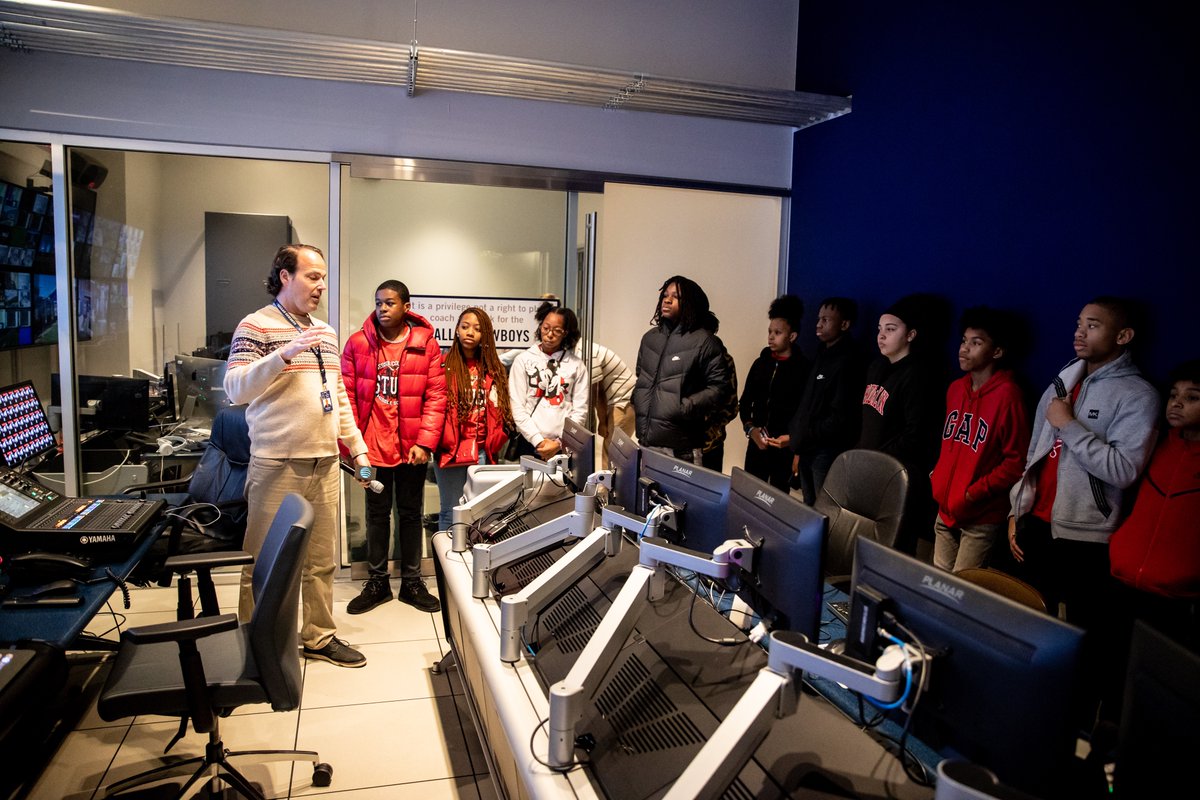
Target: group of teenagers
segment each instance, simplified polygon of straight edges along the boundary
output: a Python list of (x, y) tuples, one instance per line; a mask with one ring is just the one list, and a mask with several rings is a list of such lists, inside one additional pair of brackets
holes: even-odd
[[(463, 309), (444, 353), (429, 321), (412, 311), (404, 283), (387, 280), (376, 289), (374, 310), (340, 350), (335, 330), (312, 316), (326, 290), (327, 268), (320, 249), (286, 244), (276, 255), (266, 282), (273, 302), (247, 316), (234, 332), (225, 384), (231, 403), (246, 404), (251, 443), (245, 549), (257, 552), (283, 495), (297, 491), (312, 502), (316, 514), (302, 581), (304, 655), (351, 668), (365, 665), (365, 656), (336, 636), (332, 599), (341, 457), (370, 470), (383, 491), (365, 491), (368, 578), (346, 611), (363, 614), (392, 598), (387, 562), (395, 515), (401, 575), (398, 599), (428, 612), (440, 607), (421, 579), (424, 485), (432, 462), (440, 497), (439, 529), (448, 529), (472, 464), (498, 463), (505, 448), (547, 459), (559, 453), (566, 418), (585, 425), (591, 397), (602, 437), (618, 428), (680, 459), (721, 471), (726, 427), (739, 416), (747, 436), (746, 471), (815, 503), (834, 458), (849, 448), (887, 452), (907, 467), (910, 489), (898, 549), (915, 552), (919, 539), (933, 538), (933, 561), (947, 571), (989, 565), (1020, 575), (1086, 632), (1092, 670), (1085, 695), (1115, 714), (1117, 684), (1133, 618), (1142, 617), (1189, 646), (1196, 647), (1200, 556), (1200, 360), (1184, 363), (1172, 374), (1165, 414), (1157, 390), (1139, 374), (1129, 349), (1135, 333), (1134, 310), (1120, 297), (1096, 297), (1079, 311), (1073, 342), (1075, 357), (1054, 377), (1031, 416), (1009, 364), (1016, 332), (1012, 315), (980, 306), (963, 315), (957, 364), (964, 374), (946, 387), (935, 354), (920, 336), (929, 324), (927, 307), (916, 297), (903, 298), (879, 316), (875, 355), (862, 351), (852, 334), (858, 308), (850, 298), (829, 297), (818, 307), (815, 357), (801, 353), (803, 303), (787, 294), (769, 304), (767, 344), (749, 368), (739, 397), (733, 359), (717, 334), (719, 323), (701, 286), (681, 275), (663, 281), (632, 371), (613, 351), (593, 343), (590, 375), (581, 351), (579, 322), (572, 310), (547, 301), (536, 311), (535, 343), (508, 361), (497, 349), (490, 317), (478, 306)], [(247, 618), (253, 607), (248, 571), (243, 577), (240, 613)]]
[[(430, 321), (412, 311), (409, 289), (400, 281), (386, 280), (375, 291), (374, 310), (341, 348), (334, 328), (313, 317), (327, 289), (328, 267), (320, 248), (296, 243), (278, 248), (265, 282), (272, 301), (241, 320), (231, 341), (224, 388), (232, 404), (245, 405), (251, 452), (245, 492), (249, 508), (243, 548), (257, 555), (283, 497), (296, 492), (313, 504), (314, 519), (301, 582), (303, 656), (345, 667), (365, 667), (366, 655), (338, 637), (333, 604), (341, 461), (349, 461), (365, 494), (367, 581), (346, 607), (349, 614), (363, 614), (392, 599), (389, 565), (394, 518), (400, 576), (398, 599), (428, 613), (441, 608), (421, 577), (424, 487), (432, 465), (440, 497), (439, 529), (448, 529), (472, 465), (500, 462), (502, 449), (549, 459), (559, 452), (566, 417), (585, 422), (590, 390), (602, 412), (602, 431), (608, 423), (632, 433), (632, 378), (626, 365), (609, 349), (593, 345), (591, 376), (577, 350), (581, 331), (575, 313), (548, 301), (537, 310), (536, 343), (506, 364), (497, 349), (491, 319), (482, 307), (461, 310), (450, 347), (443, 353)], [(238, 615), (247, 620), (253, 612), (252, 571), (243, 572)]]
[(1200, 643), (1200, 358), (1182, 363), (1170, 374), (1165, 408), (1155, 387), (1141, 375), (1130, 350), (1136, 333), (1135, 308), (1127, 299), (1102, 295), (1085, 304), (1074, 323), (1073, 356), (1043, 391), (1031, 416), (1009, 361), (1020, 337), (1014, 314), (985, 307), (969, 308), (961, 318), (958, 365), (963, 374), (947, 384), (935, 354), (921, 337), (931, 324), (931, 306), (916, 295), (900, 300), (879, 316), (876, 337), (878, 355), (867, 357), (850, 337), (857, 310), (852, 299), (833, 297), (822, 301), (816, 325), (817, 352), (810, 363), (795, 344), (803, 306), (787, 294), (770, 304), (768, 344), (751, 367), (739, 409), (749, 437), (746, 469), (781, 487), (796, 487), (812, 505), (834, 458), (849, 447), (879, 450), (896, 457), (908, 470), (909, 490), (897, 548), (915, 554), (919, 538), (933, 539), (932, 563), (948, 571), (990, 566), (1020, 577), (1040, 591), (1051, 611), (1084, 629), (1086, 636), (1080, 691), (1080, 721), (1111, 732), (1120, 716), (1124, 671), (1133, 621), (1140, 618), (1194, 650)]

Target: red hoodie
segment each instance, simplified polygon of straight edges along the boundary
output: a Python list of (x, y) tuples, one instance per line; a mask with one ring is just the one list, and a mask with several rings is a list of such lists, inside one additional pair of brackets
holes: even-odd
[[(949, 527), (1005, 522), (1010, 510), (1008, 493), (1021, 477), (1031, 432), (1022, 394), (1008, 370), (997, 370), (977, 391), (973, 390), (970, 372), (948, 387), (940, 455), (931, 477), (934, 498), (938, 504), (940, 518)], [(966, 495), (969, 490), (972, 499), (968, 502)]]
[(1167, 597), (1186, 598), (1200, 597), (1200, 504), (1200, 443), (1184, 440), (1177, 430), (1172, 430), (1155, 451), (1140, 485), (1132, 512), (1109, 540), (1112, 575), (1136, 589)]

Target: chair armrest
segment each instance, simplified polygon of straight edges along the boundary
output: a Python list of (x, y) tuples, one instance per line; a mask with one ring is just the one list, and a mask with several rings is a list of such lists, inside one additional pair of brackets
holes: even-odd
[(250, 564), (254, 561), (253, 556), (246, 551), (223, 551), (201, 552), (177, 555), (168, 557), (164, 563), (164, 568), (177, 573), (185, 573), (201, 569)]
[(239, 626), (236, 614), (225, 614), (214, 617), (204, 617), (136, 627), (128, 629), (122, 634), (122, 640), (134, 644), (153, 644), (157, 643), (191, 641), (218, 633), (235, 629)]

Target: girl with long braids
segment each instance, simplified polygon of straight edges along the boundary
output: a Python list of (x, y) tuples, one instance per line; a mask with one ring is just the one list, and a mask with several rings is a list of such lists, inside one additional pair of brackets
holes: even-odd
[(513, 425), (506, 371), (496, 349), (493, 326), (488, 314), (479, 307), (468, 307), (461, 312), (456, 326), (454, 341), (446, 354), (444, 363), (447, 399), (443, 436), (435, 457), (435, 469), (440, 501), (439, 530), (450, 530), (453, 507), (460, 503), (467, 477), (468, 467), (474, 464), (498, 463), (500, 451), (507, 441), (506, 426)]

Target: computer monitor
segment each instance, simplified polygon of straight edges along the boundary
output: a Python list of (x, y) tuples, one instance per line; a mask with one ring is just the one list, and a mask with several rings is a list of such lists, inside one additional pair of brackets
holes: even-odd
[[(77, 380), (76, 406), (80, 409), (80, 430), (149, 431), (151, 426), (151, 413), (150, 382), (145, 379), (114, 376), (78, 375)], [(51, 405), (61, 406), (61, 393), (60, 374), (51, 374)]]
[(222, 360), (181, 354), (174, 357), (175, 379), (174, 392), (178, 405), (178, 419), (201, 419), (212, 420), (220, 408), (231, 405), (225, 392), (223, 383), (228, 362)]
[(0, 450), (5, 466), (15, 469), (29, 461), (56, 448), (57, 443), (46, 414), (31, 381), (23, 381), (0, 390)]
[(732, 471), (726, 523), (726, 538), (744, 538), (758, 546), (752, 575), (743, 577), (739, 594), (762, 617), (771, 619), (771, 628), (798, 631), (815, 641), (819, 631), (824, 590), (822, 566), (824, 545), (827, 529), (827, 518), (807, 505), (735, 466)]
[(637, 487), (640, 461), (640, 446), (620, 428), (614, 428), (607, 441), (606, 446), (610, 469), (614, 472), (613, 486), (609, 496), (610, 502), (632, 512), (636, 510)]
[(650, 495), (655, 493), (666, 498), (671, 504), (680, 509), (677, 518), (678, 535), (671, 537), (676, 544), (702, 552), (711, 552), (726, 540), (726, 527), (725, 523), (730, 484), (729, 476), (673, 457), (652, 449), (643, 448), (640, 457), (638, 501), (635, 513), (645, 517), (650, 511)]
[(1170, 797), (1192, 780), (1192, 762), (1200, 748), (1200, 655), (1139, 620), (1134, 626), (1130, 649), (1114, 778), (1117, 797)]
[[(884, 597), (879, 626), (906, 642), (910, 632), (934, 658), (929, 666), (928, 684), (911, 716), (911, 732), (944, 756), (959, 756), (991, 770), (1003, 784), (1044, 797), (1066, 796), (1077, 733), (1073, 724), (1073, 690), (1078, 681), (1083, 631), (1043, 612), (1037, 611), (864, 537), (858, 537), (853, 571), (850, 643), (864, 603), (864, 588)], [(873, 646), (867, 660), (874, 661)]]
[(570, 458), (566, 473), (567, 480), (575, 492), (582, 491), (587, 479), (596, 469), (596, 451), (594, 434), (584, 426), (571, 420), (565, 420), (561, 439), (563, 450)]

